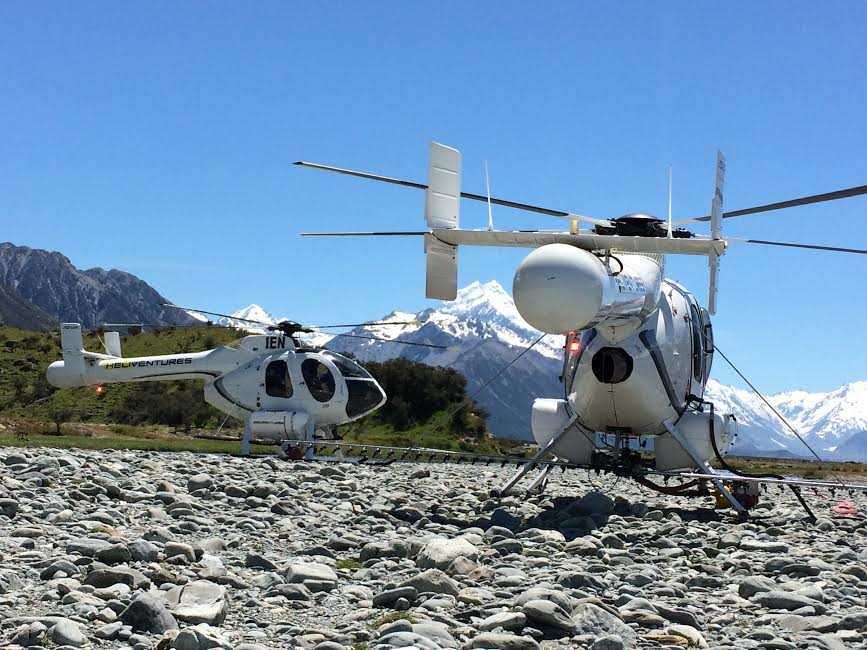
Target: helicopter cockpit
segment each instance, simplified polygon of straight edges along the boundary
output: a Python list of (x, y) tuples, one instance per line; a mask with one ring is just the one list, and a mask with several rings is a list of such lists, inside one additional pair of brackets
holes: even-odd
[(324, 350), (318, 353), (334, 364), (343, 376), (348, 390), (348, 399), (346, 407), (347, 416), (354, 419), (376, 409), (386, 401), (386, 395), (374, 378), (363, 368), (353, 360), (330, 351)]

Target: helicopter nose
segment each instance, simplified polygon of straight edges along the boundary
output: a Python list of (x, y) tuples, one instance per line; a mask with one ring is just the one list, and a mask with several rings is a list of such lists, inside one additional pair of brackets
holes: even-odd
[(385, 403), (387, 398), (381, 386), (374, 379), (350, 378), (346, 378), (346, 382), (348, 393), (348, 398), (346, 408), (347, 414), (351, 419), (372, 412), (380, 407)]

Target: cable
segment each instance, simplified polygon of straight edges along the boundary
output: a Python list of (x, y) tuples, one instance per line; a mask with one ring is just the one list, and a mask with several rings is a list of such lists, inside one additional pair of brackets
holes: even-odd
[[(780, 475), (768, 473), (758, 474), (750, 474), (739, 470), (729, 465), (720, 452), (716, 440), (716, 433), (714, 427), (714, 405), (711, 401), (700, 400), (705, 404), (709, 405), (710, 409), (709, 426), (710, 441), (714, 452), (718, 461), (724, 469), (735, 475), (750, 478), (770, 478), (779, 479), (785, 481), (785, 477)], [(815, 522), (816, 518), (814, 514), (800, 493), (800, 489), (793, 485), (787, 485), (799, 501), (811, 519)]]
[[(714, 343), (713, 347), (727, 363), (750, 388), (764, 403), (786, 426), (804, 445), (820, 463), (826, 463), (797, 431), (791, 425), (768, 401), (758, 390), (740, 371), (726, 355), (722, 351), (717, 344)], [(845, 484), (835, 473), (830, 473), (831, 477), (835, 479), (843, 489), (847, 489)]]
[(447, 418), (450, 419), (472, 401), (496, 379), (523, 356), (528, 352), (546, 336), (544, 333), (525, 348), (506, 365), (499, 370), (478, 389), (468, 396), (460, 403), (458, 407), (448, 414)]

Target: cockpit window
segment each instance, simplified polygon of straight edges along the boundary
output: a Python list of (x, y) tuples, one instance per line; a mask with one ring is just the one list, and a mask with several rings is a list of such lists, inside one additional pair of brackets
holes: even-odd
[(269, 396), (281, 398), (291, 398), (293, 394), (291, 379), (289, 375), (287, 363), (283, 360), (277, 360), (268, 364), (265, 374), (265, 380), (266, 392)]
[(702, 382), (704, 376), (704, 360), (702, 340), (702, 324), (699, 317), (699, 313), (694, 304), (690, 304), (690, 312), (692, 328), (693, 366), (693, 375), (696, 381)]
[(342, 375), (347, 378), (371, 378), (370, 374), (358, 364), (350, 359), (328, 351), (322, 351), (320, 354), (333, 362)]
[(309, 358), (304, 360), (301, 366), (302, 375), (307, 387), (314, 399), (320, 402), (327, 402), (335, 395), (335, 380), (332, 373), (325, 364), (314, 358)]

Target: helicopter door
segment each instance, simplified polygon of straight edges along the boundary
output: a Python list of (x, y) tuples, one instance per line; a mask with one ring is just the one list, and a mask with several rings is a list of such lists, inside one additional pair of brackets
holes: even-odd
[(286, 361), (281, 359), (270, 362), (267, 366), (265, 373), (265, 386), (266, 394), (272, 397), (283, 398), (291, 398), (293, 394), (293, 389), (291, 379)]
[(301, 371), (303, 379), (312, 397), (319, 402), (327, 402), (332, 399), (335, 394), (336, 388), (335, 378), (331, 370), (320, 360), (314, 357), (308, 357), (301, 363)]

